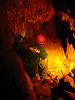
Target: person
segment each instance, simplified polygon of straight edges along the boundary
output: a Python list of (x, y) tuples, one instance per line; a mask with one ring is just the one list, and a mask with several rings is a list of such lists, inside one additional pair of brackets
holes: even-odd
[(45, 37), (41, 34), (38, 34), (35, 39), (35, 43), (30, 45), (29, 46), (26, 51), (26, 54), (24, 60), (24, 67), (26, 72), (28, 73), (29, 77), (31, 77), (36, 76), (34, 75), (40, 76), (41, 79), (47, 77), (48, 62), (48, 54), (45, 49), (42, 45), (43, 45), (45, 41)]
[(25, 52), (25, 48), (23, 46), (23, 38), (21, 34), (17, 35), (14, 39), (14, 40), (12, 44), (13, 49), (16, 53), (18, 56), (22, 61), (23, 62)]

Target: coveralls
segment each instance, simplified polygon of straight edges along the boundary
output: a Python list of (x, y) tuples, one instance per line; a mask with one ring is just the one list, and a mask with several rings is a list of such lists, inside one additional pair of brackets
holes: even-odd
[(25, 55), (24, 64), (25, 71), (31, 76), (37, 74), (35, 73), (39, 73), (41, 79), (42, 78), (47, 76), (48, 62), (48, 57), (47, 59), (48, 55), (48, 54), (44, 48), (44, 46), (43, 48), (40, 44), (36, 43), (34, 44), (32, 44), (28, 47)]

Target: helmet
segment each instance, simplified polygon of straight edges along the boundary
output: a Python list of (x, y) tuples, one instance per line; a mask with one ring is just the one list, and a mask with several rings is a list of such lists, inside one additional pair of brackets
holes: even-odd
[(45, 37), (43, 35), (39, 34), (40, 35), (37, 35), (36, 39), (36, 43), (40, 44), (44, 44), (45, 40)]

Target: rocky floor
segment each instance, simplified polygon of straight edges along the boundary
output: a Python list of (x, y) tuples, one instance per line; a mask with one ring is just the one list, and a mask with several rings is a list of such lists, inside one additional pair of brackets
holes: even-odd
[[(66, 82), (65, 79), (67, 77), (63, 78), (62, 77), (59, 83), (55, 80), (55, 81), (50, 80), (52, 79), (43, 79), (37, 80), (39, 79), (35, 76), (31, 78), (31, 81), (33, 85), (33, 88), (37, 96), (38, 100), (75, 100), (75, 86), (74, 88), (68, 83), (70, 82)], [(64, 79), (64, 81), (62, 80)]]

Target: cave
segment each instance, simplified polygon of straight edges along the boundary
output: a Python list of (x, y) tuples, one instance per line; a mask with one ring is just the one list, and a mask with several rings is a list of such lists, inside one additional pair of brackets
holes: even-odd
[[(0, 3), (0, 49), (7, 48), (8, 47), (12, 47), (12, 45), (14, 42), (14, 41), (18, 39), (18, 40), (21, 44), (22, 47), (26, 49), (30, 44), (35, 42), (35, 38), (37, 34), (41, 34), (45, 36), (46, 40), (44, 45), (43, 45), (46, 50), (48, 53), (48, 73), (53, 81), (57, 80), (55, 84), (54, 83), (55, 87), (58, 83), (59, 85), (59, 80), (70, 73), (73, 78), (75, 79), (75, 70), (73, 74), (71, 70), (75, 69), (75, 29), (75, 1), (73, 0), (68, 1), (68, 0), (28, 0), (1, 0)], [(51, 98), (47, 97), (46, 98), (42, 96), (37, 96), (40, 98), (37, 100), (51, 100)], [(72, 78), (70, 84), (75, 90), (75, 81), (74, 82)], [(68, 77), (64, 80), (70, 80), (70, 77)], [(68, 23), (65, 25), (65, 23), (63, 26), (62, 22)], [(47, 96), (50, 96), (50, 94), (48, 95), (47, 93)], [(64, 27), (65, 27), (65, 29), (61, 28)], [(75, 95), (74, 98), (73, 100), (75, 99)], [(67, 29), (66, 29), (66, 27), (67, 25)], [(64, 29), (65, 31), (63, 31)], [(4, 49), (6, 50), (8, 49)], [(59, 100), (61, 100), (60, 98)], [(64, 98), (63, 100), (65, 100)], [(66, 32), (68, 33), (65, 33)], [(21, 61), (21, 58), (20, 59)]]

